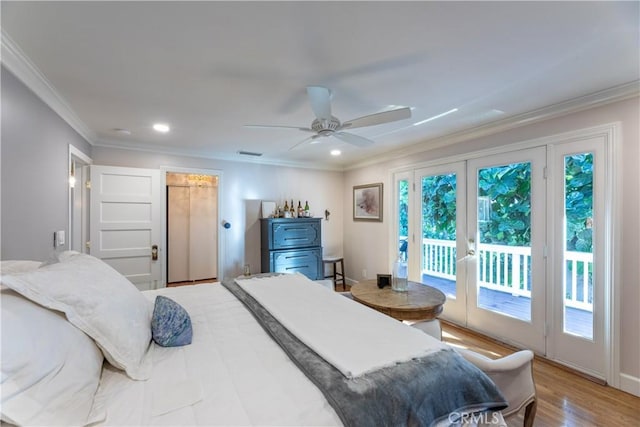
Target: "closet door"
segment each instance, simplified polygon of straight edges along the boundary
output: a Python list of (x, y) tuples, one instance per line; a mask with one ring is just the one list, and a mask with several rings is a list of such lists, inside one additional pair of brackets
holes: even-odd
[(186, 281), (190, 280), (189, 273), (189, 260), (190, 246), (188, 237), (190, 234), (190, 191), (189, 187), (172, 186), (167, 186), (168, 196), (168, 282), (170, 283)]
[(190, 208), (189, 253), (189, 280), (198, 280), (209, 279), (217, 277), (217, 201), (217, 188), (213, 187), (203, 187), (191, 187), (189, 204)]

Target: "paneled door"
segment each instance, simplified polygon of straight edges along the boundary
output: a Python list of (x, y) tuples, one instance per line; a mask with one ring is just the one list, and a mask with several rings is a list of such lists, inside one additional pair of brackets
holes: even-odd
[(90, 197), (91, 201), (90, 216), (90, 254), (101, 259), (125, 276), (141, 290), (155, 289), (161, 286), (160, 244), (160, 170), (155, 170), (94, 165), (90, 167), (91, 184)]
[(545, 247), (546, 231), (546, 190), (545, 185), (546, 147), (537, 147), (468, 160), (467, 170), (468, 190), (467, 240), (470, 255), (467, 259), (468, 315), (467, 326), (508, 341), (520, 346), (528, 348), (545, 355), (546, 277)]

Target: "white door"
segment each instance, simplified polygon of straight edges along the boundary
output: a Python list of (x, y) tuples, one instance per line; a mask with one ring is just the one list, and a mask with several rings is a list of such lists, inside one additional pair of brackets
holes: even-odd
[(188, 281), (190, 280), (189, 258), (190, 254), (190, 191), (189, 187), (183, 186), (167, 186), (167, 208), (168, 222), (167, 231), (168, 235), (167, 248), (168, 276), (167, 282), (172, 283)]
[(93, 165), (91, 169), (90, 254), (103, 260), (126, 277), (141, 290), (155, 289), (161, 286), (161, 267), (159, 259), (160, 229), (160, 170), (155, 170)]
[(609, 319), (607, 299), (609, 294), (607, 263), (609, 256), (609, 245), (606, 238), (608, 207), (611, 203), (606, 193), (607, 157), (605, 136), (598, 137), (555, 145), (549, 157), (552, 165), (553, 207), (550, 219), (553, 223), (550, 239), (552, 249), (551, 302), (553, 316), (550, 334), (549, 356), (555, 360), (586, 372), (601, 379), (607, 379), (607, 343), (610, 339)]
[(546, 147), (538, 147), (469, 160), (467, 176), (468, 181), (467, 240), (473, 256), (467, 256), (468, 298), (467, 325), (471, 328), (533, 350), (545, 355), (546, 277), (545, 249), (546, 229), (546, 193), (544, 172), (546, 161)]
[(217, 277), (217, 187), (207, 187), (190, 187), (190, 226), (189, 249), (190, 280), (195, 280), (212, 279)]
[(446, 295), (447, 299), (441, 318), (465, 325), (467, 316), (466, 261), (467, 246), (466, 241), (466, 162), (456, 162), (415, 170), (415, 193), (418, 198), (415, 204), (415, 216), (417, 220), (415, 245), (419, 268), (419, 281), (439, 289)]

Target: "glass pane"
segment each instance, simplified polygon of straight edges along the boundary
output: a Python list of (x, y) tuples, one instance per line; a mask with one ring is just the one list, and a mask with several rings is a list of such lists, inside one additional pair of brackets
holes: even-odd
[(480, 169), (478, 173), (478, 222), (479, 240), (477, 249), (478, 255), (478, 307), (527, 321), (531, 319), (531, 163), (525, 162)]
[(564, 321), (564, 332), (581, 336), (593, 340), (593, 228), (593, 153), (582, 153), (564, 157), (565, 182), (564, 195), (565, 241), (564, 256), (565, 267), (563, 281), (565, 298), (563, 303)]
[(399, 197), (398, 204), (398, 218), (399, 222), (398, 227), (398, 235), (399, 243), (398, 250), (405, 261), (407, 260), (408, 238), (408, 210), (409, 188), (409, 184), (408, 180), (400, 180), (398, 183), (398, 193)]
[(421, 274), (423, 282), (439, 289), (449, 298), (456, 299), (456, 173), (445, 174), (422, 177), (421, 187), (422, 211)]

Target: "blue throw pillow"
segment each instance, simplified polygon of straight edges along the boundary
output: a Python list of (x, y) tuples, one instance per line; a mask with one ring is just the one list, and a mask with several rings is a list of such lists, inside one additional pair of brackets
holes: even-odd
[(153, 341), (159, 345), (165, 347), (170, 347), (181, 346), (191, 344), (192, 340), (192, 327), (190, 317), (186, 310), (180, 305), (174, 301), (164, 296), (157, 296), (155, 302), (151, 324)]

